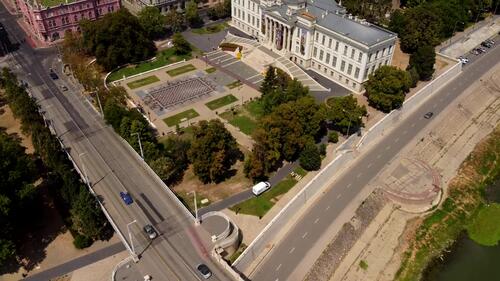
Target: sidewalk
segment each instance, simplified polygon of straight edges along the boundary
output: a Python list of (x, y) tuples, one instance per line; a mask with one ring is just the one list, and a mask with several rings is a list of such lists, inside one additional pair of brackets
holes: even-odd
[(455, 58), (464, 55), (477, 46), (482, 42), (487, 39), (497, 34), (500, 30), (500, 16), (496, 15), (498, 16), (490, 17), (468, 28), (462, 32), (457, 33), (451, 38), (443, 42), (443, 43), (436, 47), (436, 51)]

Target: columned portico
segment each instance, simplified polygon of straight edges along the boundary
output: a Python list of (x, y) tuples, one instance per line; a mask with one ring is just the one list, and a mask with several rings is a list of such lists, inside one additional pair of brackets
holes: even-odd
[(286, 53), (291, 51), (292, 35), (292, 28), (286, 24), (274, 19), (271, 17), (264, 17), (265, 31), (265, 36), (264, 45), (270, 49), (278, 53)]

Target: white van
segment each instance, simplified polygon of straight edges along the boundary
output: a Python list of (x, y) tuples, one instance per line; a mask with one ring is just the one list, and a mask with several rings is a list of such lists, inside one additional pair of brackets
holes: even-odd
[(253, 186), (252, 189), (253, 194), (257, 196), (268, 190), (271, 186), (269, 182), (259, 182), (259, 183)]

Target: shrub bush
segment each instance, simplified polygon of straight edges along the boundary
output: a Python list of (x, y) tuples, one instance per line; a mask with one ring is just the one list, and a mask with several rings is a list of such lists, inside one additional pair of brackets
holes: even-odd
[(84, 236), (80, 234), (76, 234), (73, 241), (74, 246), (78, 249), (83, 249), (88, 247), (92, 245), (93, 242), (92, 239), (86, 236)]
[(338, 141), (338, 133), (335, 131), (333, 131), (328, 134), (328, 141), (332, 143), (337, 143)]

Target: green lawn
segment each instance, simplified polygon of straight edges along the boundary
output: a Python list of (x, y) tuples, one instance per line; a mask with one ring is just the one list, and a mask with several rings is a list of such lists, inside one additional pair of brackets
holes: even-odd
[(238, 100), (237, 98), (230, 94), (214, 100), (213, 100), (205, 104), (206, 106), (212, 110), (214, 110), (224, 106), (232, 103)]
[(186, 118), (188, 120), (199, 116), (199, 112), (198, 114), (194, 109), (191, 109), (184, 111), (175, 115), (168, 117), (162, 120), (170, 127), (172, 127), (180, 123), (182, 119)]
[(238, 204), (230, 208), (232, 210), (235, 212), (240, 213), (262, 217), (271, 209), (276, 202), (278, 198), (277, 197), (289, 191), (297, 182), (297, 181), (289, 176), (287, 177), (269, 190), (260, 195)]
[(486, 246), (493, 246), (497, 245), (500, 238), (500, 204), (495, 203), (483, 206), (479, 211), (478, 215), (474, 219), (468, 227), (468, 232), (471, 239), (480, 244)]
[(221, 116), (221, 117), (229, 121), (229, 123), (236, 127), (237, 127), (241, 130), (240, 131), (247, 135), (251, 135), (257, 126), (257, 123), (246, 115), (242, 115), (238, 113), (233, 115), (232, 111), (227, 111), (219, 115)]
[(253, 100), (253, 101), (246, 103), (244, 107), (250, 114), (250, 115), (256, 119), (260, 118), (264, 113), (262, 104), (261, 104), (260, 100)]
[(189, 60), (192, 54), (180, 55), (175, 54), (174, 48), (170, 48), (157, 53), (156, 58), (154, 61), (145, 62), (137, 65), (119, 69), (115, 72), (111, 73), (108, 77), (107, 81), (110, 82), (123, 78), (123, 76), (127, 77), (150, 70), (164, 66), (173, 63), (181, 61), (184, 59)]
[(215, 72), (217, 69), (214, 67), (209, 68), (205, 69), (205, 72), (210, 73), (208, 74)]
[(71, 3), (75, 1), (73, 0), (67, 0), (69, 1), (63, 0), (42, 0), (41, 3), (43, 6), (47, 7), (51, 7), (66, 3)]
[(130, 89), (134, 89), (140, 87), (156, 82), (160, 81), (160, 80), (157, 76), (153, 75), (152, 76), (148, 76), (144, 78), (131, 82), (127, 83), (127, 85)]
[(229, 25), (225, 22), (221, 23), (220, 23), (206, 27), (191, 29), (192, 32), (196, 34), (211, 34), (219, 32), (227, 28), (228, 26)]
[(235, 81), (226, 85), (229, 89), (233, 89), (242, 85), (242, 83), (238, 80)]
[(296, 173), (302, 177), (305, 177), (303, 176), (307, 175), (308, 172), (301, 167), (300, 166), (294, 169), (295, 174)]
[(176, 68), (166, 71), (166, 73), (172, 77), (174, 77), (191, 71), (196, 70), (196, 66), (195, 68), (192, 64), (189, 64)]

